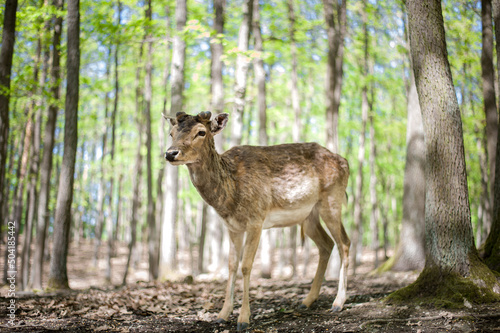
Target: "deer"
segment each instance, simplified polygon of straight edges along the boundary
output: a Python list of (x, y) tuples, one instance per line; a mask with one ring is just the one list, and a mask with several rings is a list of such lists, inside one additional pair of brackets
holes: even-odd
[(172, 124), (170, 134), (172, 143), (165, 153), (165, 159), (172, 165), (186, 165), (193, 185), (208, 205), (212, 206), (224, 222), (231, 240), (228, 261), (228, 278), (223, 306), (217, 317), (216, 323), (227, 323), (233, 311), (235, 283), (240, 259), (243, 282), (243, 298), (237, 322), (237, 331), (248, 329), (250, 322), (249, 292), (251, 271), (263, 229), (300, 225), (302, 232), (313, 240), (319, 250), (319, 263), (309, 292), (299, 308), (309, 308), (319, 296), (321, 286), (334, 244), (320, 222), (320, 216), (338, 247), (341, 261), (337, 294), (330, 311), (334, 312), (341, 311), (346, 300), (347, 276), (350, 241), (342, 223), (342, 205), (346, 204), (346, 191), (349, 175), (348, 160), (316, 143), (301, 143), (266, 146), (236, 146), (221, 154), (216, 151), (214, 137), (224, 129), (228, 121), (228, 113), (220, 113), (213, 117), (209, 110), (195, 115), (189, 115), (184, 112), (177, 112), (175, 117), (164, 116)]

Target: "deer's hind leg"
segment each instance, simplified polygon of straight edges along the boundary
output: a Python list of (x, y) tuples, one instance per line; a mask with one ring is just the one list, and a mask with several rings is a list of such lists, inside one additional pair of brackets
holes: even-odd
[(332, 305), (331, 311), (341, 311), (346, 300), (347, 296), (346, 292), (347, 286), (347, 272), (349, 260), (349, 253), (350, 241), (342, 223), (341, 213), (342, 205), (345, 199), (345, 195), (344, 191), (337, 191), (328, 195), (321, 201), (320, 212), (321, 217), (327, 226), (338, 247), (340, 257), (341, 265), (339, 276), (339, 285), (337, 295)]
[(333, 247), (333, 242), (321, 225), (319, 217), (318, 207), (315, 207), (306, 220), (304, 221), (302, 226), (306, 235), (310, 237), (316, 244), (319, 250), (319, 260), (316, 272), (309, 294), (303, 301), (301, 307), (305, 306), (310, 307), (313, 302), (318, 298), (321, 286)]

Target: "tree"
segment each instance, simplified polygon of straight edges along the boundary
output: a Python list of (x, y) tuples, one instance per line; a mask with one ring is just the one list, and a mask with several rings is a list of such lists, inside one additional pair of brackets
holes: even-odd
[[(11, 76), (15, 39), (16, 21), (16, 17), (18, 2), (17, 0), (6, 0), (5, 6), (2, 35), (2, 43), (0, 51), (0, 202), (4, 202), (7, 194), (4, 192), (6, 188), (5, 184), (8, 146), (9, 128), (9, 112), (11, 80)], [(1, 208), (0, 211), (0, 228), (3, 228), (5, 217)], [(16, 222), (20, 225), (20, 220)]]
[[(32, 269), (32, 283), (30, 284), (33, 289), (42, 289), (42, 284), (43, 266), (46, 236), (47, 235), (49, 212), (50, 182), (52, 170), (52, 158), (54, 145), (56, 120), (58, 109), (57, 102), (60, 98), (60, 52), (52, 52), (51, 67), (50, 73), (51, 79), (51, 85), (50, 92), (53, 100), (48, 109), (48, 116), (43, 137), (43, 154), (40, 169), (40, 188), (38, 196), (38, 208), (34, 257)], [(60, 46), (63, 17), (55, 15), (55, 19), (52, 43), (53, 50), (59, 50)], [(60, 11), (63, 7), (63, 0), (54, 0), (53, 5)]]
[[(381, 267), (381, 270), (392, 270), (399, 271), (420, 270), (424, 267), (425, 261), (425, 148), (422, 118), (416, 85), (413, 73), (413, 67), (410, 56), (410, 69), (407, 92), (407, 123), (406, 146), (406, 158), (404, 176), (403, 211), (403, 215), (401, 226), (400, 240), (396, 248), (394, 256)], [(408, 44), (409, 49), (409, 40), (407, 36)]]
[(63, 158), (59, 180), (59, 189), (57, 197), (56, 214), (54, 224), (54, 244), (51, 257), (50, 270), (48, 285), (49, 289), (65, 289), (69, 288), (66, 265), (68, 252), (69, 234), (71, 224), (72, 214), (71, 208), (73, 200), (73, 188), (76, 156), (78, 137), (78, 113), (79, 89), (80, 45), (80, 29), (79, 0), (68, 0), (68, 10), (67, 19), (68, 23), (67, 36), (67, 83), (65, 107), (64, 148)]
[[(492, 195), (494, 199), (493, 204), (492, 225), (484, 246), (484, 252), (483, 256), (488, 266), (492, 269), (500, 273), (500, 161), (500, 131), (497, 131), (496, 162), (494, 187)], [(500, 65), (500, 57), (498, 57), (500, 50), (500, 43), (498, 42), (500, 37), (500, 0), (493, 0), (493, 16), (495, 24), (495, 36), (497, 40), (496, 46), (497, 54), (497, 65)]]
[(238, 53), (236, 62), (234, 94), (234, 104), (232, 117), (231, 145), (234, 146), (240, 145), (243, 131), (243, 116), (245, 105), (245, 100), (248, 70), (250, 61), (248, 57), (245, 53), (248, 49), (249, 41), (251, 32), (253, 11), (253, 0), (245, 0), (243, 6), (243, 16), (240, 27), (238, 37)]
[[(328, 47), (327, 73), (326, 76), (326, 95), (327, 99), (326, 103), (327, 143), (327, 148), (334, 152), (338, 152), (338, 114), (339, 110), (343, 75), (343, 66), (344, 40), (346, 32), (346, 4), (347, 0), (338, 1), (328, 0), (323, 0), (325, 20), (327, 25)], [(335, 18), (335, 8), (337, 15)]]
[[(177, 195), (178, 191), (178, 168), (167, 165), (166, 181), (167, 189), (165, 195), (164, 207), (165, 211), (161, 234), (159, 277), (164, 279), (175, 266), (176, 259), (175, 252), (176, 242), (175, 233), (175, 229), (178, 201)], [(172, 62), (171, 73), (171, 105), (170, 114), (174, 115), (182, 110), (183, 106), (184, 74), (184, 68), (186, 53), (186, 43), (182, 34), (186, 24), (187, 16), (187, 7), (186, 0), (176, 0), (176, 8), (175, 12), (176, 22), (176, 33), (173, 40)]]
[(424, 127), (426, 152), (426, 189), (425, 212), (426, 234), (426, 263), (424, 269), (415, 283), (392, 294), (390, 299), (406, 301), (424, 297), (428, 303), (448, 302), (458, 306), (463, 306), (465, 298), (468, 302), (484, 302), (500, 300), (500, 284), (495, 276), (479, 258), (473, 239), (467, 184), (461, 115), (453, 84), (447, 51), (443, 19), (440, 0), (420, 1), (416, 0), (407, 1), (411, 50), (416, 85), (419, 97)]
[(363, 217), (362, 211), (363, 203), (363, 185), (364, 181), (363, 176), (363, 166), (365, 162), (365, 142), (366, 130), (368, 118), (368, 114), (372, 106), (368, 99), (369, 45), (369, 39), (367, 11), (367, 3), (364, 1), (362, 16), (363, 26), (363, 43), (364, 47), (363, 51), (362, 70), (361, 69), (365, 84), (362, 86), (361, 97), (362, 95), (361, 107), (361, 131), (359, 140), (358, 161), (358, 172), (356, 176), (356, 187), (354, 209), (354, 230), (352, 238), (352, 244), (353, 252), (352, 256), (353, 260), (353, 268), (355, 273), (361, 255), (363, 235), (362, 237)]
[[(266, 125), (267, 121), (267, 107), (266, 84), (266, 74), (264, 66), (263, 53), (263, 40), (261, 31), (260, 14), (260, 6), (259, 1), (254, 1), (253, 6), (253, 23), (254, 49), (259, 55), (254, 61), (254, 69), (257, 86), (257, 103), (259, 122), (259, 145), (265, 146), (268, 145), (268, 138)], [(271, 234), (271, 230), (267, 229), (262, 231), (261, 240), (261, 277), (266, 278), (271, 278), (272, 267), (273, 247)]]
[(148, 237), (149, 261), (149, 280), (156, 280), (158, 277), (158, 253), (156, 247), (155, 203), (153, 196), (153, 186), (152, 163), (151, 159), (152, 153), (151, 111), (152, 95), (152, 55), (153, 47), (151, 30), (152, 10), (151, 0), (148, 0), (148, 5), (145, 13), (148, 26), (146, 35), (147, 43), (146, 68), (145, 83), (145, 92), (144, 96), (145, 100), (145, 109), (144, 109), (146, 124), (146, 158), (147, 180), (147, 213)]
[[(496, 105), (496, 101), (494, 81), (493, 50), (493, 38), (492, 15), (492, 5), (491, 0), (481, 0), (482, 7), (481, 11), (482, 25), (482, 53), (481, 58), (482, 78), (483, 94), (484, 108), (486, 119), (486, 132), (487, 146), (486, 148), (489, 161), (489, 179), (491, 183), (490, 188), (490, 200), (493, 200), (493, 194), (495, 178), (495, 167), (498, 125), (498, 114)], [(490, 206), (494, 206), (492, 201)]]

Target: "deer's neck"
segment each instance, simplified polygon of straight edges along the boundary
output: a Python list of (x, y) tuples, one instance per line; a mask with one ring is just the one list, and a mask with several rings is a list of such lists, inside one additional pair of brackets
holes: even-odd
[(206, 147), (203, 156), (206, 156), (202, 161), (188, 165), (191, 179), (193, 184), (206, 202), (213, 207), (223, 218), (229, 214), (228, 209), (233, 201), (235, 190), (235, 183), (232, 174), (232, 162), (217, 153), (212, 139)]

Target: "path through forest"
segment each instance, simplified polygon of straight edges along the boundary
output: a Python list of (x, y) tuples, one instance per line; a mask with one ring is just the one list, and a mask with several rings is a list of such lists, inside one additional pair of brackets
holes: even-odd
[[(83, 245), (80, 251), (70, 251), (70, 275), (71, 287), (76, 288), (69, 293), (37, 295), (18, 293), (16, 320), (18, 326), (7, 327), (6, 306), (0, 308), (0, 330), (16, 332), (45, 332), (49, 331), (94, 332), (231, 332), (236, 330), (236, 322), (241, 296), (241, 283), (237, 283), (235, 310), (228, 325), (212, 323), (223, 304), (225, 281), (218, 279), (207, 279), (203, 281), (186, 279), (181, 282), (149, 283), (140, 281), (140, 277), (146, 272), (141, 263), (131, 276), (137, 281), (121, 288), (92, 287), (88, 289), (75, 289), (89, 284), (99, 285), (101, 271), (90, 275), (91, 257), (85, 258), (87, 244)], [(414, 281), (416, 273), (390, 273), (379, 276), (364, 274), (349, 277), (348, 290), (349, 297), (343, 311), (339, 313), (332, 313), (328, 311), (336, 293), (337, 281), (325, 281), (319, 300), (309, 310), (299, 310), (298, 306), (309, 290), (311, 279), (261, 279), (254, 276), (251, 289), (251, 304), (252, 312), (250, 332), (436, 332), (440, 331), (469, 332), (500, 332), (500, 304), (486, 305), (467, 304), (465, 310), (430, 309), (420, 305), (400, 306), (386, 304), (382, 300), (387, 294)], [(6, 304), (5, 289), (1, 289), (1, 304)], [(74, 270), (86, 267), (87, 272)]]

